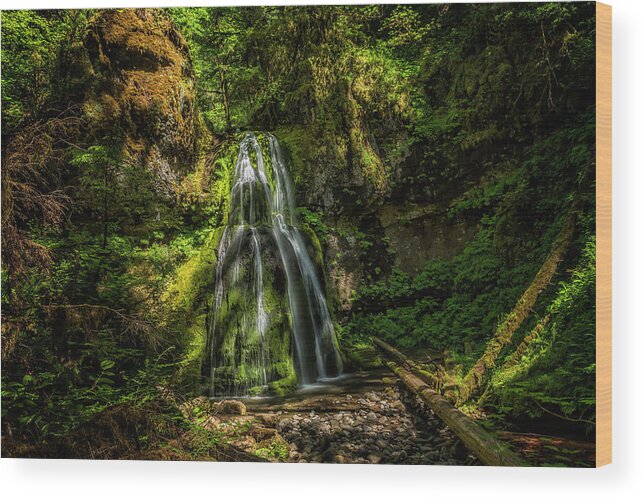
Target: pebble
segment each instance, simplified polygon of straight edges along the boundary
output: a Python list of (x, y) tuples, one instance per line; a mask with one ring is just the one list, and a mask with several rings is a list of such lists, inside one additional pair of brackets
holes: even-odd
[[(339, 412), (319, 412), (311, 411), (302, 416), (295, 414), (274, 424), (283, 438), (292, 446), (288, 461), (295, 462), (358, 463), (385, 464), (451, 464), (468, 465), (479, 463), (459, 446), (457, 437), (427, 408), (413, 394), (403, 391), (396, 385), (388, 384), (380, 391), (371, 391), (356, 400), (361, 409), (355, 410), (342, 410), (340, 406), (332, 409)], [(357, 398), (350, 394), (341, 400), (351, 401)]]

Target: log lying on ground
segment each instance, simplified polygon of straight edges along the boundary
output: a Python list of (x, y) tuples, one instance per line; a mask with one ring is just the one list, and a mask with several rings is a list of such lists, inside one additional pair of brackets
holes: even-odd
[(387, 360), (386, 365), (400, 378), (407, 388), (412, 391), (433, 410), (436, 414), (478, 458), (483, 464), (491, 466), (529, 466), (529, 464), (496, 439), (495, 436), (482, 428), (470, 418), (459, 411), (445, 398), (432, 389), (421, 379), (395, 362)]
[(372, 338), (375, 345), (390, 357), (431, 386), (435, 388), (440, 386), (441, 382), (436, 375), (424, 369), (417, 363), (413, 361), (387, 343), (377, 338)]
[(511, 340), (514, 334), (528, 316), (538, 297), (543, 290), (551, 281), (572, 239), (576, 217), (576, 211), (572, 208), (564, 223), (562, 228), (555, 241), (549, 254), (531, 283), (515, 305), (513, 309), (504, 319), (488, 342), (484, 353), (467, 374), (460, 385), (457, 400), (458, 405), (464, 404), (482, 386), (483, 378), (487, 370), (493, 367), (502, 350)]

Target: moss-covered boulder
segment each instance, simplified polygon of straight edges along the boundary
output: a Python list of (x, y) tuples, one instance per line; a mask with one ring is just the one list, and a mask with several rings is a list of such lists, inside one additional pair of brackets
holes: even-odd
[(102, 140), (107, 136), (122, 149), (122, 157), (131, 164), (141, 164), (154, 172), (157, 189), (171, 193), (175, 191), (180, 180), (196, 166), (201, 142), (208, 135), (200, 121), (197, 108), (193, 70), (188, 45), (169, 19), (153, 9), (116, 9), (102, 11), (91, 20), (86, 41), (86, 60), (79, 65), (91, 83), (86, 89), (82, 107), (89, 126), (87, 132)]

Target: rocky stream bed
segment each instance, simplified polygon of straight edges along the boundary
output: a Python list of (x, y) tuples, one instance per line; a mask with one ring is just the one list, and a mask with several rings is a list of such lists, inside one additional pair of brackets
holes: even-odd
[(227, 436), (230, 444), (243, 450), (274, 461), (308, 463), (416, 464), (472, 465), (481, 464), (439, 419), (412, 394), (404, 390), (395, 379), (378, 373), (358, 374), (338, 382), (313, 386), (281, 399), (250, 399), (220, 402), (218, 413), (203, 422), (210, 428), (218, 428)]

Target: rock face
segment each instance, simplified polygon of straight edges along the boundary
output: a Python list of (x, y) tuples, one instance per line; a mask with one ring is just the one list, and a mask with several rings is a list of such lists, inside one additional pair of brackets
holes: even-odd
[(378, 210), (378, 218), (394, 252), (394, 263), (403, 271), (413, 275), (418, 273), (427, 260), (438, 258), (447, 259), (451, 258), (462, 252), (466, 246), (474, 237), (478, 228), (476, 224), (466, 220), (450, 220), (446, 214), (448, 208), (435, 203), (431, 204), (410, 205), (405, 207), (400, 207), (393, 205), (386, 205)]
[(149, 167), (155, 174), (158, 188), (171, 192), (180, 178), (195, 167), (201, 130), (196, 107), (192, 66), (186, 42), (169, 20), (150, 9), (111, 9), (102, 11), (90, 23), (86, 44), (88, 60), (84, 67), (92, 84), (85, 97), (83, 108), (94, 134), (98, 137), (110, 136), (114, 142), (123, 144), (123, 157), (130, 162)]
[[(439, 192), (429, 192), (421, 153), (410, 146), (398, 154), (391, 153), (391, 144), (383, 144), (381, 134), (365, 133), (360, 146), (340, 143), (350, 139), (353, 128), (338, 130), (335, 138), (327, 136), (321, 139), (302, 129), (292, 127), (276, 130), (290, 157), (297, 194), (297, 204), (319, 213), (330, 230), (325, 238), (323, 250), (326, 274), (336, 300), (336, 310), (340, 319), (349, 314), (352, 307), (351, 298), (358, 287), (369, 279), (378, 279), (392, 270), (395, 266), (412, 275), (418, 274), (428, 260), (439, 258), (449, 259), (461, 253), (479, 229), (477, 221), (464, 218), (448, 218), (448, 210), (469, 190), (477, 185), (476, 178), (458, 185), (447, 185)], [(406, 139), (402, 129), (388, 130), (402, 144)], [(363, 130), (375, 125), (362, 123)]]

